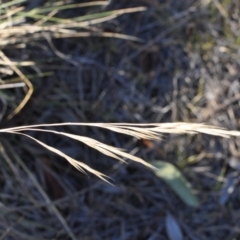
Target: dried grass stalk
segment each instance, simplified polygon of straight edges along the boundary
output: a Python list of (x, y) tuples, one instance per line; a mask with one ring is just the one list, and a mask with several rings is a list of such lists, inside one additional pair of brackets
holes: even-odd
[(118, 123), (66, 123), (46, 124), (42, 124), (9, 128), (1, 129), (0, 133), (20, 134), (33, 140), (45, 148), (55, 153), (64, 158), (77, 169), (83, 172), (88, 171), (105, 181), (107, 181), (107, 176), (98, 171), (93, 169), (82, 162), (72, 158), (55, 148), (47, 145), (44, 143), (23, 132), (30, 131), (40, 131), (64, 136), (79, 141), (100, 152), (108, 156), (124, 162), (126, 158), (139, 163), (153, 169), (153, 166), (142, 159), (126, 152), (124, 149), (120, 149), (100, 142), (94, 139), (88, 137), (76, 135), (54, 130), (41, 129), (45, 127), (55, 127), (68, 125), (97, 127), (106, 129), (111, 131), (128, 135), (140, 139), (149, 139), (154, 140), (160, 139), (162, 133), (187, 134), (194, 134), (201, 133), (228, 138), (233, 136), (237, 137), (240, 136), (240, 131), (231, 131), (221, 128), (203, 124), (178, 122), (180, 123), (162, 123), (140, 124)]

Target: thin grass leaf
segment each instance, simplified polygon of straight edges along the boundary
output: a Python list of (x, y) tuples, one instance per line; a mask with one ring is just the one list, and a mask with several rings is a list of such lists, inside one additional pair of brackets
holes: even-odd
[[(159, 133), (153, 132), (151, 128), (146, 129), (142, 128), (134, 128), (126, 126), (124, 127), (116, 125), (113, 123), (59, 123), (55, 124), (44, 124), (32, 125), (16, 127), (5, 129), (5, 130), (16, 131), (20, 131), (25, 129), (28, 130), (34, 128), (45, 127), (49, 127), (56, 126), (54, 127), (63, 126), (82, 126), (97, 127), (102, 128), (113, 131), (119, 133), (124, 134), (135, 137), (139, 139), (159, 139), (160, 137)], [(4, 130), (0, 130), (0, 132), (5, 131)]]
[[(17, 127), (9, 128), (5, 130), (17, 131), (21, 129), (37, 128), (41, 127), (62, 126), (83, 126), (98, 127), (108, 129), (115, 132), (122, 133), (139, 138), (156, 139), (160, 138), (159, 134), (163, 133), (176, 134), (193, 134), (202, 133), (210, 135), (223, 137), (226, 138), (233, 136), (237, 137), (240, 136), (240, 131), (233, 131), (222, 128), (215, 126), (200, 124), (180, 122), (178, 123), (158, 123), (140, 124), (118, 123), (64, 123), (44, 124), (32, 125)], [(0, 132), (5, 131), (4, 130), (0, 130)]]
[(147, 10), (146, 9), (145, 7), (135, 7), (137, 8), (120, 9), (121, 10), (108, 11), (100, 13), (96, 13), (83, 16), (79, 17), (73, 18), (73, 20), (81, 22), (84, 21), (89, 21), (91, 20), (104, 18), (110, 16), (114, 16), (115, 18), (121, 15), (131, 13), (143, 11)]
[[(24, 9), (24, 7), (20, 7), (16, 8), (12, 10), (6, 9), (8, 10), (4, 9), (1, 9), (0, 11), (5, 14), (1, 15), (0, 14), (0, 18), (1, 20), (5, 19), (5, 21), (10, 17), (11, 17), (18, 12), (23, 11)], [(1, 24), (3, 21), (0, 21)]]
[(52, 152), (53, 152), (58, 155), (64, 158), (72, 165), (77, 169), (82, 172), (85, 173), (84, 169), (95, 175), (106, 182), (111, 183), (106, 179), (109, 177), (98, 171), (93, 169), (87, 165), (70, 157), (59, 150), (48, 145), (35, 138), (32, 137), (26, 134), (17, 132), (9, 132), (7, 133), (19, 134), (29, 138), (33, 140), (44, 147), (45, 148)]
[(10, 66), (15, 73), (21, 78), (22, 82), (24, 82), (28, 88), (28, 90), (25, 96), (19, 105), (15, 108), (13, 112), (8, 115), (7, 119), (10, 119), (21, 111), (22, 109), (27, 103), (31, 97), (33, 93), (33, 86), (32, 84), (29, 80), (22, 72), (20, 69), (13, 65), (11, 65), (11, 62), (9, 58), (0, 50), (0, 57), (6, 62), (10, 64)]
[(20, 3), (26, 2), (28, 0), (14, 0), (7, 3), (1, 4), (0, 5), (0, 10), (6, 8), (7, 8)]
[(104, 6), (108, 5), (108, 2), (106, 1), (96, 1), (94, 2), (90, 2), (74, 4), (69, 4), (58, 6), (50, 7), (36, 8), (30, 11), (29, 13), (34, 13), (32, 14), (39, 13), (45, 13), (50, 12), (54, 10), (58, 11), (70, 9), (79, 8), (95, 6)]
[(193, 194), (190, 183), (186, 180), (179, 170), (173, 165), (169, 163), (161, 161), (155, 161), (151, 162), (152, 165), (158, 169), (154, 171), (156, 175), (164, 180), (174, 191), (183, 201), (185, 203), (189, 206), (193, 207), (197, 207), (198, 205), (198, 200), (194, 194)]
[[(74, 32), (70, 30), (66, 29), (61, 29), (62, 32), (58, 33), (55, 32), (51, 33), (48, 34), (48, 37), (60, 39), (58, 38), (76, 38), (81, 37), (81, 38), (85, 37), (89, 38), (90, 37), (97, 37), (114, 38), (126, 40), (139, 42), (143, 42), (144, 41), (140, 38), (128, 35), (111, 32)], [(46, 34), (45, 36), (41, 33), (34, 33), (31, 37), (32, 40), (36, 39), (37, 40), (44, 39), (46, 38)], [(28, 38), (24, 38), (23, 37), (22, 42), (26, 42), (30, 39)], [(15, 42), (11, 42), (11, 44), (13, 43), (17, 43)]]
[[(109, 2), (104, 2), (96, 2), (77, 4), (71, 4), (67, 6), (59, 6), (49, 7), (34, 9), (31, 11), (23, 11), (24, 9), (11, 10), (11, 16), (10, 18), (7, 11), (5, 8), (1, 8), (4, 13), (4, 18), (0, 23), (0, 36), (1, 34), (0, 46), (5, 46), (10, 44), (25, 43), (30, 41), (43, 39), (47, 36), (51, 38), (62, 38), (85, 37), (105, 37), (116, 38), (133, 41), (143, 42), (143, 40), (136, 37), (118, 33), (96, 31), (92, 32), (88, 32), (76, 31), (82, 28), (88, 28), (93, 25), (102, 23), (114, 19), (120, 15), (143, 11), (147, 9), (144, 7), (136, 7), (90, 14), (70, 19), (66, 19), (55, 17), (54, 16), (59, 10), (70, 9), (74, 7), (82, 7), (98, 5), (107, 5)], [(26, 21), (25, 20), (26, 17), (30, 17), (39, 20), (32, 24), (20, 24)], [(51, 11), (52, 11), (46, 17), (46, 12)], [(14, 1), (16, 4), (18, 1)]]
[[(125, 152), (123, 151), (125, 150), (121, 149), (102, 143), (94, 139), (86, 137), (76, 135), (63, 132), (60, 132), (51, 130), (47, 130), (32, 128), (29, 130), (34, 131), (36, 131), (47, 132), (65, 136), (81, 142), (91, 147), (108, 156), (116, 158), (118, 160), (125, 162), (123, 159), (123, 158), (130, 159), (135, 162), (140, 163), (150, 168), (154, 168), (153, 166), (142, 159)], [(26, 129), (23, 130), (26, 131)]]
[[(0, 132), (22, 134), (21, 131), (38, 131), (51, 133), (60, 135), (74, 139), (83, 143), (110, 157), (112, 157), (118, 160), (125, 162), (125, 158), (142, 164), (153, 169), (158, 176), (163, 178), (175, 191), (188, 205), (195, 206), (197, 205), (197, 199), (191, 192), (190, 184), (185, 180), (179, 171), (172, 164), (161, 162), (150, 164), (140, 158), (127, 153), (122, 149), (117, 148), (100, 142), (94, 139), (82, 136), (51, 130), (41, 129), (41, 127), (74, 126), (79, 126), (98, 127), (138, 138), (151, 139), (160, 139), (160, 133), (169, 133), (182, 134), (186, 133), (191, 134), (204, 133), (217, 136), (225, 137), (236, 136), (240, 136), (240, 132), (236, 131), (230, 131), (222, 129), (218, 127), (210, 126), (202, 124), (182, 123), (174, 123), (156, 124), (158, 123), (146, 124), (110, 123), (58, 123), (54, 124), (41, 124), (26, 126), (1, 129)], [(106, 177), (85, 165), (69, 157), (60, 151), (46, 145), (38, 140), (34, 139), (37, 142), (51, 151), (56, 153), (69, 161), (73, 165), (80, 170), (84, 169), (94, 173), (101, 178)], [(24, 134), (26, 136), (33, 138), (28, 135)], [(155, 168), (161, 168), (159, 170)]]
[[(91, 14), (79, 17), (73, 18), (64, 19), (60, 18), (54, 17), (49, 18), (49, 21), (59, 23), (66, 24), (76, 22), (90, 21), (95, 19), (99, 19), (107, 17), (112, 16), (114, 15), (114, 12), (105, 12), (101, 13)], [(34, 12), (19, 12), (18, 15), (26, 17), (29, 17), (33, 19), (42, 19), (46, 17), (45, 15), (38, 14)]]

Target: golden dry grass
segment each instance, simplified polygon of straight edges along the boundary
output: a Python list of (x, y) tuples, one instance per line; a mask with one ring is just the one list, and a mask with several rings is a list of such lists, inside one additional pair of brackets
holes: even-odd
[[(141, 7), (129, 8), (86, 15), (76, 18), (68, 19), (53, 17), (62, 10), (80, 8), (99, 6), (104, 6), (108, 5), (108, 1), (103, 1), (89, 2), (77, 4), (66, 4), (64, 5), (60, 2), (55, 2), (55, 5), (36, 8), (26, 12), (26, 8), (17, 5), (28, 1), (24, 0), (14, 0), (0, 5), (1, 14), (0, 19), (0, 46), (3, 48), (7, 46), (12, 46), (18, 44), (22, 45), (28, 42), (35, 40), (47, 39), (50, 43), (52, 38), (73, 38), (97, 36), (115, 38), (141, 42), (141, 39), (136, 37), (118, 33), (104, 32), (96, 27), (93, 26), (113, 19), (124, 14), (145, 11), (146, 7)], [(27, 62), (21, 62), (17, 63), (11, 60), (0, 50), (0, 65), (9, 66), (11, 70), (17, 74), (28, 89), (24, 98), (18, 106), (7, 118), (10, 119), (21, 111), (23, 107), (27, 104), (32, 95), (34, 90), (32, 84), (19, 68), (19, 66), (24, 66), (35, 65), (35, 63), (31, 61)], [(31, 18), (34, 22), (32, 23), (28, 23), (25, 18)]]
[(150, 168), (154, 168), (151, 164), (140, 158), (125, 152), (125, 150), (108, 145), (88, 137), (71, 134), (65, 132), (42, 129), (42, 127), (56, 127), (65, 125), (87, 127), (97, 127), (109, 130), (115, 132), (128, 135), (140, 139), (144, 139), (157, 140), (161, 138), (161, 134), (167, 133), (170, 134), (195, 134), (202, 133), (225, 138), (234, 137), (240, 137), (240, 131), (231, 131), (221, 128), (203, 124), (189, 123), (159, 123), (141, 124), (119, 123), (66, 123), (44, 124), (33, 125), (1, 129), (0, 133), (20, 134), (29, 138), (36, 142), (48, 150), (53, 152), (64, 158), (77, 169), (83, 172), (87, 171), (106, 181), (107, 181), (107, 176), (100, 172), (90, 167), (81, 161), (74, 159), (57, 149), (44, 143), (41, 141), (23, 132), (32, 131), (38, 131), (60, 135), (79, 141), (96, 150), (108, 156), (116, 159), (125, 162), (125, 159), (129, 159), (138, 163), (140, 163)]

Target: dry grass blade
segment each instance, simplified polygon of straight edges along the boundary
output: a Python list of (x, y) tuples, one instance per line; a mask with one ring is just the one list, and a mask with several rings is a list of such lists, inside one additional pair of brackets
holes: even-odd
[(0, 89), (16, 88), (20, 87), (24, 87), (27, 85), (25, 83), (21, 82), (19, 83), (14, 83), (6, 84), (2, 84), (0, 85)]
[[(65, 136), (81, 142), (89, 146), (110, 157), (112, 157), (118, 160), (123, 161), (124, 161), (123, 158), (131, 159), (131, 160), (142, 164), (150, 168), (154, 168), (153, 166), (142, 159), (125, 152), (121, 149), (105, 144), (91, 138), (76, 135), (67, 133), (49, 130), (37, 129), (34, 128), (30, 130), (33, 131), (39, 131), (52, 133)], [(73, 161), (66, 158), (68, 157), (64, 154), (64, 156), (58, 152), (56, 153), (60, 155), (67, 159), (71, 164), (75, 166), (75, 160)], [(84, 168), (89, 171), (90, 170), (83, 167), (79, 169), (82, 170), (82, 168)], [(51, 149), (48, 150), (54, 151), (53, 150), (50, 146)], [(93, 174), (97, 175), (96, 173)]]
[[(87, 3), (62, 5), (60, 6), (35, 8), (30, 11), (25, 11), (25, 8), (17, 5), (26, 1), (24, 0), (16, 0), (5, 3), (0, 6), (1, 12), (2, 14), (0, 18), (0, 33), (1, 37), (0, 41), (0, 45), (4, 47), (11, 44), (22, 43), (28, 43), (29, 41), (50, 38), (62, 38), (85, 37), (95, 36), (104, 37), (117, 38), (121, 39), (141, 42), (142, 40), (136, 37), (118, 33), (106, 32), (99, 31), (87, 32), (78, 31), (82, 28), (87, 28), (91, 25), (102, 23), (115, 18), (121, 15), (142, 11), (143, 11), (147, 8), (141, 7), (129, 8), (104, 12), (91, 14), (75, 18), (69, 19), (57, 18), (53, 16), (62, 10), (83, 7), (87, 7), (101, 5), (107, 5), (108, 1), (103, 1)], [(9, 66), (20, 78), (27, 86), (28, 90), (24, 98), (18, 106), (7, 118), (10, 119), (20, 112), (27, 103), (31, 97), (33, 92), (33, 86), (29, 80), (17, 66), (27, 66), (34, 65), (34, 62), (21, 62), (21, 63), (12, 61), (0, 50), (0, 56), (3, 60), (0, 60), (1, 65)], [(26, 24), (26, 17), (34, 19), (34, 23), (30, 25)], [(10, 11), (7, 10), (11, 7)]]
[(202, 133), (215, 136), (219, 136), (227, 138), (233, 136), (240, 136), (240, 131), (233, 131), (218, 127), (204, 124), (179, 122), (175, 123), (156, 123), (142, 124), (120, 123), (62, 123), (44, 124), (32, 125), (17, 127), (9, 128), (0, 130), (0, 132), (9, 131), (18, 131), (29, 130), (33, 128), (61, 126), (81, 126), (98, 127), (110, 130), (116, 132), (121, 133), (132, 136), (138, 138), (157, 139), (161, 138), (159, 134), (163, 133), (182, 134), (193, 134)]
[(17, 132), (7, 132), (9, 133), (13, 133), (22, 135), (27, 137), (33, 140), (44, 147), (45, 148), (52, 152), (53, 152), (64, 158), (72, 165), (77, 169), (82, 172), (85, 173), (84, 169), (90, 172), (103, 180), (107, 182), (109, 182), (106, 180), (107, 176), (93, 169), (87, 165), (70, 157), (59, 150), (50, 146), (49, 146), (42, 142), (26, 134)]
[(108, 1), (94, 1), (94, 2), (74, 4), (68, 4), (61, 6), (57, 6), (57, 5), (53, 7), (48, 7), (41, 9), (35, 9), (31, 11), (36, 12), (38, 12), (43, 13), (51, 11), (56, 9), (57, 8), (59, 10), (64, 10), (68, 9), (79, 8), (95, 6), (104, 6), (108, 5)]
[[(76, 5), (57, 6), (53, 9), (51, 8), (43, 8), (35, 9), (31, 11), (27, 12), (22, 11), (11, 11), (11, 20), (6, 19), (1, 23), (0, 28), (0, 34), (1, 36), (0, 45), (3, 46), (10, 44), (15, 44), (19, 42), (28, 42), (31, 40), (42, 39), (47, 35), (53, 38), (81, 37), (97, 36), (106, 37), (111, 37), (134, 41), (142, 41), (139, 38), (118, 33), (104, 32), (79, 32), (75, 29), (85, 28), (93, 25), (98, 24), (114, 19), (120, 15), (143, 11), (147, 10), (145, 7), (141, 7), (129, 8), (105, 12), (91, 14), (84, 16), (71, 19), (65, 19), (53, 17), (58, 11), (75, 7), (80, 7), (96, 5), (106, 5), (108, 2), (93, 2), (91, 3), (85, 3), (81, 5), (76, 4)], [(23, 25), (18, 23), (24, 22), (25, 17), (29, 17), (33, 19), (37, 19), (37, 21), (31, 25)], [(41, 15), (38, 13), (46, 13), (50, 11), (54, 11), (46, 15)], [(6, 17), (8, 16), (6, 12)]]
[(24, 131), (38, 131), (56, 134), (64, 136), (79, 141), (100, 152), (108, 156), (124, 162), (124, 158), (140, 163), (150, 168), (154, 168), (153, 166), (142, 159), (125, 152), (124, 150), (102, 143), (94, 139), (82, 136), (52, 130), (40, 129), (40, 127), (65, 126), (64, 125), (88, 126), (104, 128), (115, 132), (124, 134), (132, 136), (137, 138), (152, 139), (156, 139), (160, 138), (160, 133), (188, 134), (192, 134), (203, 133), (211, 135), (224, 137), (227, 138), (233, 136), (240, 136), (240, 131), (230, 131), (216, 127), (202, 124), (188, 123), (167, 123), (159, 124), (155, 123), (149, 124), (143, 124), (105, 123), (63, 123), (59, 124), (41, 124), (29, 126), (17, 127), (5, 129), (1, 129), (0, 132), (15, 134), (20, 134), (30, 138), (47, 149), (63, 157), (64, 158), (77, 169), (84, 172), (84, 170), (88, 171), (94, 174), (105, 181), (107, 176), (91, 168), (85, 164), (76, 160), (72, 158), (60, 151), (54, 148), (49, 146), (42, 142), (26, 134), (22, 133)]
[(24, 7), (20, 7), (12, 10), (7, 11), (7, 13), (0, 16), (0, 20), (4, 20), (2, 19), (8, 18), (17, 13), (18, 12), (25, 10), (24, 9)]
[(20, 62), (12, 61), (8, 62), (1, 60), (0, 61), (0, 65), (13, 66), (11, 65), (18, 66), (31, 66), (35, 65), (35, 63), (31, 61), (20, 61), (22, 62), (18, 61)]
[[(152, 132), (151, 129), (153, 128), (146, 129), (139, 127), (140, 128), (135, 127), (135, 128), (129, 127), (128, 128), (127, 123), (125, 127), (123, 123), (122, 125), (124, 126), (118, 126), (117, 124), (111, 123), (58, 123), (54, 124), (42, 124), (27, 126), (16, 127), (5, 129), (3, 131), (7, 130), (12, 131), (19, 131), (28, 130), (34, 128), (44, 127), (61, 126), (82, 126), (97, 127), (107, 129), (115, 132), (124, 134), (135, 137), (139, 139), (145, 138), (148, 139), (159, 139), (159, 133), (157, 132)], [(148, 125), (151, 126), (151, 124)], [(2, 131), (1, 129), (0, 132)]]
[(27, 85), (28, 89), (27, 93), (24, 98), (18, 106), (7, 118), (10, 119), (20, 112), (22, 109), (27, 103), (31, 97), (33, 92), (33, 86), (32, 84), (26, 76), (21, 72), (19, 68), (12, 64), (8, 57), (0, 50), (0, 56), (12, 69), (21, 79), (23, 83), (25, 83)]
[(0, 5), (0, 9), (2, 9), (10, 7), (17, 4), (26, 2), (28, 0), (13, 0), (15, 1), (10, 1), (6, 3), (4, 3)]
[[(108, 32), (76, 32), (68, 33), (63, 29), (60, 31), (64, 30), (64, 32), (58, 32), (60, 33), (55, 32), (49, 33), (47, 36), (47, 37), (56, 38), (75, 38), (82, 37), (80, 38), (87, 37), (99, 37), (112, 38), (116, 38), (120, 39), (133, 41), (142, 42), (143, 40), (137, 37), (127, 35), (123, 34)], [(34, 33), (31, 37), (32, 40), (37, 40), (44, 39), (46, 38), (46, 35), (42, 33)], [(14, 44), (18, 42), (18, 39), (10, 39), (9, 42), (10, 44)], [(29, 37), (27, 37), (22, 39), (22, 42), (27, 42), (29, 41)], [(22, 63), (26, 65), (23, 66), (31, 65), (31, 63)]]

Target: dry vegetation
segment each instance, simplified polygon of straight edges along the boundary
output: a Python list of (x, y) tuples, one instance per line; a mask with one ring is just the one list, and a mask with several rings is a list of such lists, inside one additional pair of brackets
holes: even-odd
[[(0, 239), (152, 239), (238, 239), (240, 235), (239, 195), (240, 147), (239, 137), (240, 75), (238, 70), (240, 66), (240, 4), (238, 0), (188, 0), (172, 1), (168, 0), (100, 1), (33, 1), (15, 0), (11, 1), (0, 1), (0, 95), (1, 105), (0, 184), (1, 190)], [(153, 173), (151, 161), (159, 160), (174, 164), (190, 182), (199, 202), (197, 209), (186, 205), (167, 184)], [(114, 186), (99, 179), (95, 175), (114, 184)]]

